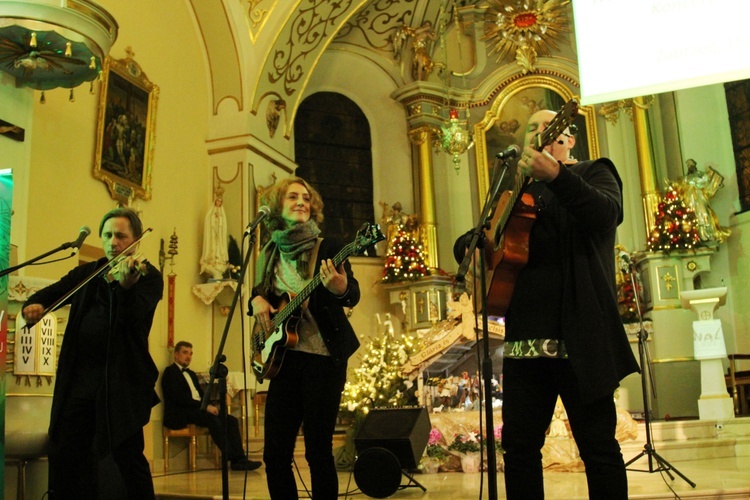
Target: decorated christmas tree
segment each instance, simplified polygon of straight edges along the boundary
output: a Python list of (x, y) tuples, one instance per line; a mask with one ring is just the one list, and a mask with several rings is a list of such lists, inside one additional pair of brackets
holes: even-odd
[(646, 248), (651, 251), (661, 251), (668, 253), (674, 250), (687, 250), (695, 248), (700, 242), (700, 238), (697, 228), (697, 220), (693, 211), (687, 207), (674, 187), (670, 185), (658, 206), (654, 228), (649, 237)]
[(425, 276), (429, 274), (425, 261), (422, 245), (418, 243), (402, 229), (400, 228), (390, 243), (388, 252), (384, 266), (382, 282), (387, 283), (391, 283), (409, 280), (415, 280), (422, 276)]
[(346, 444), (334, 452), (338, 469), (347, 470), (353, 466), (355, 455), (353, 440), (370, 408), (395, 407), (418, 404), (415, 398), (416, 384), (404, 379), (401, 373), (402, 366), (418, 348), (418, 341), (411, 335), (394, 336), (390, 314), (386, 314), (385, 333), (374, 337), (361, 350), (360, 366), (348, 375), (342, 397), (339, 416), (352, 424), (347, 432)]
[(396, 339), (391, 330), (389, 334), (374, 337), (363, 349), (360, 365), (353, 373), (349, 375), (342, 395), (341, 410), (348, 414), (358, 413), (373, 407), (388, 407), (403, 406), (413, 398), (412, 384), (405, 381), (401, 373), (401, 369), (408, 359), (415, 351), (415, 337), (406, 334)]

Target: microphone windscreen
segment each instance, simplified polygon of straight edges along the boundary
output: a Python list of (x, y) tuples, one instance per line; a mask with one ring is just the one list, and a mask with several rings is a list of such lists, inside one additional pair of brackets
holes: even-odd
[(454, 258), (458, 264), (462, 263), (469, 245), (471, 241), (472, 234), (472, 230), (469, 230), (457, 239), (454, 244), (453, 249)]

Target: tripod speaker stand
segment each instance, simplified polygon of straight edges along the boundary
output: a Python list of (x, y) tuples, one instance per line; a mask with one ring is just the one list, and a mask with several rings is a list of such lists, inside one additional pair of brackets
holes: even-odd
[(628, 254), (622, 253), (620, 257), (622, 269), (629, 272), (633, 292), (639, 321), (638, 345), (639, 349), (639, 360), (641, 368), (641, 381), (645, 423), (646, 441), (643, 451), (624, 464), (626, 468), (644, 456), (648, 457), (648, 469), (627, 469), (638, 472), (666, 472), (670, 479), (674, 480), (673, 472), (689, 484), (693, 489), (697, 485), (689, 479), (657, 453), (652, 442), (650, 401), (648, 388), (650, 381), (652, 393), (656, 398), (656, 391), (653, 382), (653, 375), (651, 369), (651, 361), (647, 345), (648, 333), (645, 328), (635, 276), (636, 270)]

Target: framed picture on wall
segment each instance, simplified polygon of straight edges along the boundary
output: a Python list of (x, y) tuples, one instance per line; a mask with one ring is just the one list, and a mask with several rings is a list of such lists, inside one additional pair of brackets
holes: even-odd
[(151, 175), (155, 137), (156, 111), (159, 92), (159, 87), (150, 82), (137, 63), (131, 58), (120, 60), (106, 58), (102, 74), (97, 129), (97, 136), (93, 174), (95, 178), (102, 180), (108, 186), (111, 196), (120, 203), (127, 205), (135, 198), (141, 198), (147, 200), (151, 198)]
[[(542, 109), (557, 111), (569, 100), (574, 97), (569, 88), (558, 80), (543, 76), (531, 76), (518, 79), (502, 88), (483, 120), (474, 126), (476, 148), (479, 200), (484, 199), (487, 192), (496, 154), (513, 144), (523, 147), (526, 126), (529, 116)], [(574, 122), (576, 129), (576, 145), (571, 151), (572, 156), (581, 161), (599, 157), (598, 135), (596, 130), (595, 113), (593, 106), (581, 106), (577, 117)]]

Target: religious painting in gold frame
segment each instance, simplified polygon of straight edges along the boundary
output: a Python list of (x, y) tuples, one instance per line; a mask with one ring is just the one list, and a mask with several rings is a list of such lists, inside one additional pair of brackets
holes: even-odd
[[(556, 79), (542, 76), (532, 76), (519, 79), (503, 87), (482, 120), (473, 126), (476, 144), (477, 172), (479, 199), (483, 201), (489, 188), (489, 182), (495, 162), (495, 155), (514, 143), (523, 148), (525, 127), (529, 117), (534, 113), (542, 109), (558, 110), (574, 96), (568, 87)], [(576, 145), (571, 152), (572, 156), (581, 161), (599, 157), (598, 135), (596, 128), (596, 116), (593, 106), (581, 106), (578, 117), (573, 121), (577, 128), (576, 137)], [(512, 160), (511, 168), (515, 168), (516, 160)]]
[(93, 173), (94, 177), (105, 182), (113, 199), (127, 206), (134, 198), (151, 199), (151, 178), (155, 137), (156, 111), (159, 92), (159, 87), (148, 80), (138, 64), (131, 58), (118, 60), (107, 57), (102, 74), (97, 129), (97, 138)]

